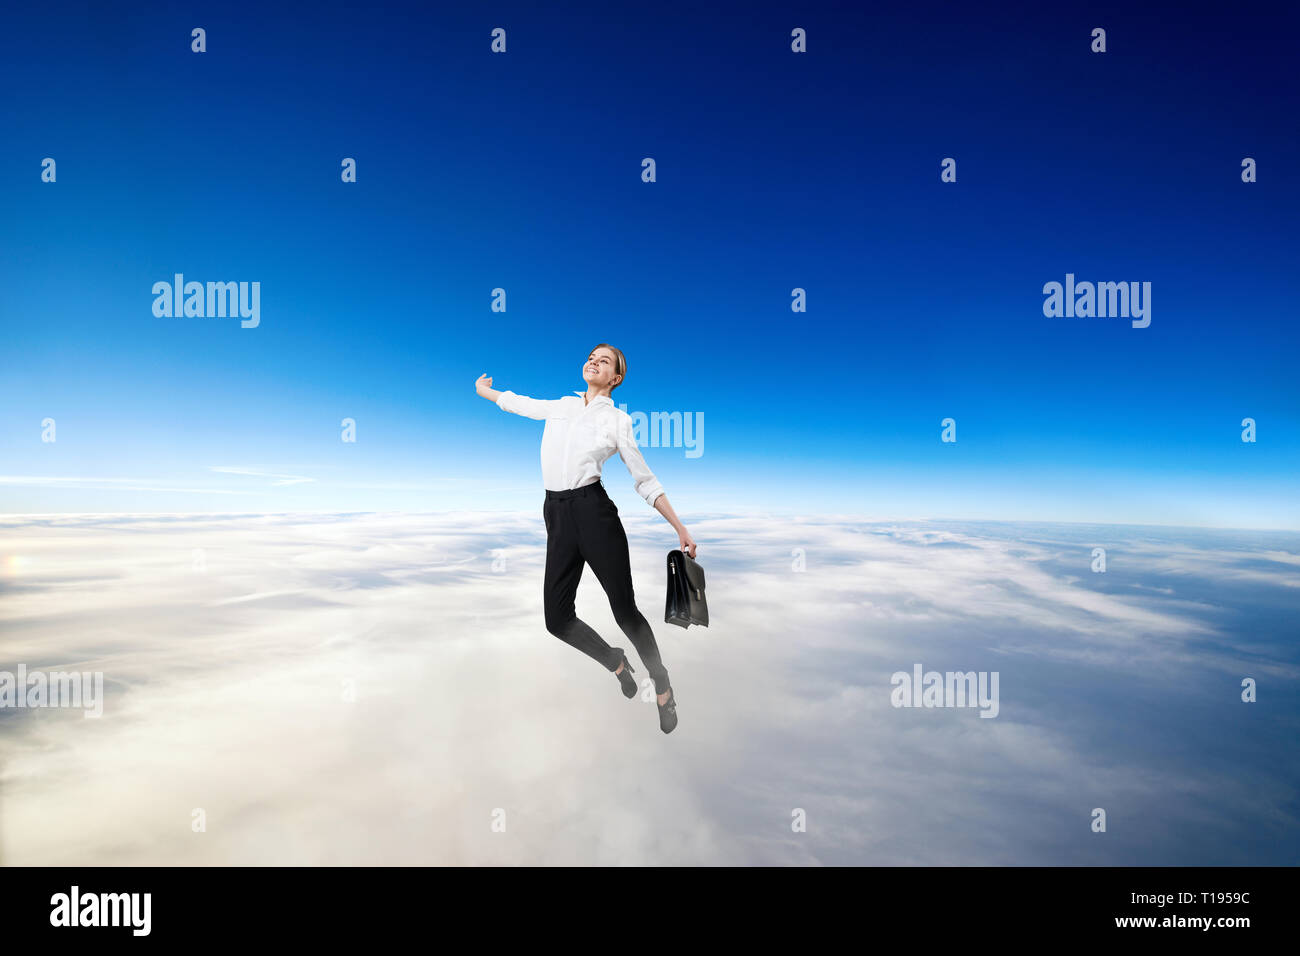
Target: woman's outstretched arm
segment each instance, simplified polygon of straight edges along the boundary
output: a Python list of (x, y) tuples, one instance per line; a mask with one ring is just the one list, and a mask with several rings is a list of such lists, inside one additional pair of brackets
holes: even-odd
[(616, 438), (617, 449), (633, 480), (636, 492), (645, 500), (647, 504), (653, 507), (658, 497), (663, 495), (663, 487), (647, 464), (637, 443), (631, 417), (625, 414), (619, 414)]
[(685, 525), (681, 522), (668, 500), (666, 494), (661, 494), (654, 500), (654, 507), (665, 517), (678, 533), (680, 541), (680, 549), (694, 559), (697, 545), (691, 536)]
[(619, 453), (633, 479), (637, 493), (664, 516), (679, 534), (681, 549), (691, 557), (695, 556), (696, 544), (668, 501), (661, 484), (646, 463), (635, 438), (635, 433), (630, 417), (622, 415), (617, 435), (617, 445)]
[(498, 391), (492, 388), (492, 378), (484, 374), (476, 382), (476, 392), (482, 397), (493, 402), (506, 411), (533, 419), (540, 420), (555, 416), (559, 413), (560, 400), (539, 400), (517, 394), (511, 391)]

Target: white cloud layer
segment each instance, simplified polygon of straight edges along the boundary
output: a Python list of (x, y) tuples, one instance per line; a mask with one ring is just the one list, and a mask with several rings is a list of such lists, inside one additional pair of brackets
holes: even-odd
[[(1297, 842), (1294, 691), (1299, 672), (1294, 639), (1300, 536), (1094, 527), (907, 523), (714, 515), (690, 523), (708, 576), (712, 627), (685, 631), (663, 623), (664, 556), (677, 539), (657, 515), (626, 514), (639, 605), (653, 627), (680, 698), (680, 727), (661, 735), (651, 694), (628, 702), (609, 673), (544, 631), (541, 598), (545, 537), (539, 514), (462, 513), (427, 515), (64, 516), (0, 518), (0, 668), (103, 670), (107, 697), (98, 721), (68, 710), (0, 710), (0, 860), (10, 865), (199, 864), (1237, 864), (1294, 862)], [(929, 670), (1000, 671), (1001, 713), (985, 720), (974, 710), (892, 708), (890, 675), (917, 662)], [(643, 670), (588, 568), (579, 591), (578, 613)], [(1239, 701), (1243, 676), (1259, 681), (1259, 703)], [(1092, 547), (1108, 548), (1108, 573), (1091, 573)], [(1107, 808), (1108, 833), (1089, 831), (1092, 808)], [(791, 831), (795, 808), (807, 812), (807, 833)], [(194, 810), (206, 814), (206, 833), (190, 829)]]

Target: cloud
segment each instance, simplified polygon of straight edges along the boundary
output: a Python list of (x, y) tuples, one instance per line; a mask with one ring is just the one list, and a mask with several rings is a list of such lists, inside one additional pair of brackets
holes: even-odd
[[(1298, 535), (1249, 544), (1112, 529), (709, 515), (690, 524), (708, 575), (712, 627), (684, 630), (662, 623), (664, 557), (677, 538), (656, 514), (625, 514), (639, 607), (652, 624), (680, 699), (681, 726), (662, 736), (651, 695), (627, 702), (611, 675), (546, 632), (541, 621), (545, 531), (535, 512), (437, 514), (7, 517), (0, 559), (0, 625), (6, 636), (1, 665), (104, 671), (107, 699), (99, 721), (66, 711), (0, 711), (0, 857), (8, 864), (962, 864), (1226, 864), (1294, 860), (1296, 774), (1286, 757), (1297, 712), (1276, 690), (1299, 675), (1293, 645), (1270, 639), (1287, 625), (1259, 608), (1285, 605)], [(934, 670), (999, 670), (1001, 714), (891, 707), (889, 675), (915, 663)], [(578, 614), (640, 666), (589, 568), (578, 591)], [(1239, 678), (1251, 674), (1267, 689), (1256, 706), (1239, 702)], [(1092, 546), (1113, 548), (1107, 574), (1089, 572)], [(1089, 812), (1105, 806), (1114, 830), (1092, 835)], [(807, 814), (807, 833), (791, 830), (792, 813)], [(206, 814), (206, 833), (190, 829), (194, 811)]]
[(169, 482), (157, 479), (72, 476), (28, 476), (0, 475), (0, 485), (18, 486), (133, 491), (172, 492), (189, 492), (207, 494), (248, 494), (237, 490), (196, 487), (180, 482)]
[(254, 477), (271, 478), (278, 479), (271, 483), (276, 486), (292, 485), (310, 482), (316, 480), (310, 477), (293, 475), (279, 474), (259, 470), (244, 468), (216, 466), (210, 466), (209, 470), (214, 472)]

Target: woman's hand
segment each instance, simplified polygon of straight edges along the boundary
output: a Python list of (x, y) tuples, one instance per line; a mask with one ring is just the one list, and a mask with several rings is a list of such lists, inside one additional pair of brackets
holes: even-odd
[(679, 533), (679, 548), (690, 557), (694, 559), (697, 546), (688, 531), (683, 528)]
[(491, 387), (493, 379), (485, 373), (476, 380), (476, 391), (479, 396), (485, 399), (496, 403), (502, 393), (495, 390)]

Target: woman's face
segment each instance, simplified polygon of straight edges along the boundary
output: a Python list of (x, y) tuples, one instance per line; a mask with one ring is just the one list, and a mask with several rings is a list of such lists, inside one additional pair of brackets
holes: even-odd
[(583, 376), (585, 381), (591, 386), (601, 389), (612, 388), (620, 379), (616, 371), (617, 365), (616, 358), (610, 350), (602, 347), (592, 351), (584, 365)]

